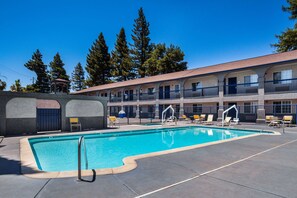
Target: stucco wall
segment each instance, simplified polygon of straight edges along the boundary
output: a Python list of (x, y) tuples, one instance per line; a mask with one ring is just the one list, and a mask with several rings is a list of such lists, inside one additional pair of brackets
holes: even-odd
[(34, 98), (14, 98), (10, 100), (9, 100), (7, 104), (6, 105), (6, 118), (36, 118), (36, 99)]
[(104, 116), (104, 110), (103, 106), (101, 102), (97, 101), (75, 100), (70, 100), (66, 105), (66, 117), (99, 117)]

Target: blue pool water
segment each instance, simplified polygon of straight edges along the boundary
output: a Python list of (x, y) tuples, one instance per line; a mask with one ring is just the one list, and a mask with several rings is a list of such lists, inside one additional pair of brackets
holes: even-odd
[[(258, 131), (229, 130), (204, 127), (181, 127), (167, 129), (163, 128), (147, 130), (111, 133), (84, 134), (89, 168), (90, 169), (113, 168), (118, 167), (123, 165), (123, 158), (131, 156), (154, 152), (161, 151), (188, 146), (228, 139), (243, 136), (250, 135)], [(28, 139), (33, 151), (38, 168), (44, 171), (62, 171), (77, 170), (77, 166), (78, 140), (80, 136), (76, 135), (71, 135), (67, 136), (59, 136)], [(82, 165), (85, 170), (84, 163), (84, 157), (82, 157)]]

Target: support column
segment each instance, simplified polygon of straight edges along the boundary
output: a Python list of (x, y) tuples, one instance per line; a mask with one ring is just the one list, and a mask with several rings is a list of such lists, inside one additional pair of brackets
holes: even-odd
[(139, 103), (140, 99), (140, 92), (141, 86), (137, 86), (136, 89), (137, 104), (136, 105), (136, 114), (135, 118), (139, 118), (140, 116), (140, 110), (139, 105), (140, 107)]
[(222, 114), (224, 110), (224, 85), (225, 87), (224, 80), (225, 74), (221, 74), (223, 75), (218, 75), (218, 89), (219, 99), (219, 103), (218, 116), (217, 121), (222, 121)]
[(183, 117), (181, 116), (185, 114), (184, 109), (184, 88), (185, 80), (181, 80), (179, 83), (180, 89), (180, 105), (179, 116), (180, 118)]
[(155, 119), (159, 119), (159, 89), (160, 83), (157, 83), (155, 86), (155, 94), (154, 92), (156, 100), (154, 101), (156, 102), (155, 107)]
[(259, 123), (265, 123), (265, 118), (266, 114), (265, 109), (265, 102), (264, 98), (265, 92), (265, 73), (267, 69), (268, 68), (260, 68), (254, 71), (258, 74), (258, 100), (257, 117), (256, 122)]

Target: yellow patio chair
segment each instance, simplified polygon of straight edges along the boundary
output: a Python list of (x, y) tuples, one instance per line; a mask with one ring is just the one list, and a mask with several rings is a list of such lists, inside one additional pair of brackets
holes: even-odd
[(80, 123), (78, 118), (70, 118), (70, 131), (73, 132), (73, 128), (76, 127), (74, 128), (79, 128), (79, 131), (81, 131), (81, 123)]
[(266, 123), (270, 123), (274, 116), (272, 115), (266, 115), (265, 117), (265, 121)]
[(293, 120), (293, 116), (289, 115), (285, 115), (283, 118), (283, 124), (288, 124), (286, 125), (291, 126)]
[(111, 126), (115, 126), (117, 122), (117, 118), (114, 116), (109, 116), (109, 125)]
[[(223, 126), (230, 126), (231, 125), (231, 121), (232, 117), (225, 117), (225, 120), (223, 122)], [(222, 122), (218, 122), (217, 124), (218, 126), (222, 126)]]

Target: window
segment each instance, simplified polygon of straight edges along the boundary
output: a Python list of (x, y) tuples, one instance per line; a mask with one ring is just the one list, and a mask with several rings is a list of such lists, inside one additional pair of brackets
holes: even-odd
[(274, 114), (282, 114), (289, 113), (290, 115), (291, 111), (291, 101), (279, 101), (277, 102), (273, 102), (273, 110)]
[(153, 95), (155, 91), (155, 89), (153, 88), (148, 88), (148, 95)]
[(192, 91), (196, 91), (196, 86), (197, 84), (196, 83), (192, 83)]
[(244, 85), (245, 87), (258, 86), (258, 75), (256, 74), (255, 74), (248, 76), (244, 76)]
[(120, 93), (122, 92), (118, 92), (118, 97), (120, 98), (122, 94)]
[(104, 96), (107, 97), (107, 93), (105, 93)]
[(257, 111), (257, 102), (246, 102), (248, 103), (244, 103), (244, 113), (249, 114), (255, 114)]
[(192, 83), (192, 91), (195, 91), (203, 89), (202, 88), (202, 83), (200, 82), (196, 82), (198, 83)]
[(180, 85), (178, 84), (179, 85), (175, 85), (175, 93), (179, 93), (180, 91)]
[(288, 79), (292, 79), (292, 70), (284, 70), (280, 72), (277, 72), (273, 73), (273, 83), (276, 84), (287, 84), (291, 83), (291, 80), (285, 80)]
[(201, 114), (202, 112), (202, 104), (193, 104), (193, 113), (196, 114)]

